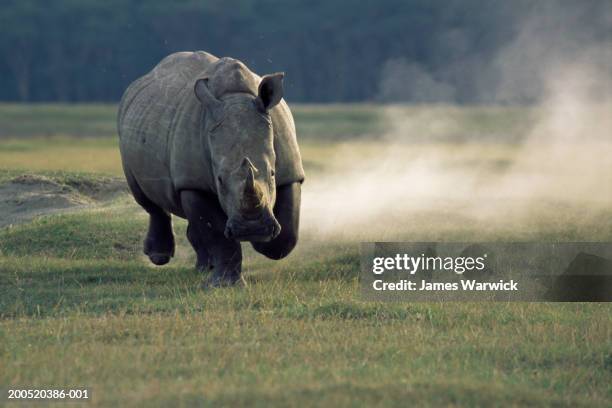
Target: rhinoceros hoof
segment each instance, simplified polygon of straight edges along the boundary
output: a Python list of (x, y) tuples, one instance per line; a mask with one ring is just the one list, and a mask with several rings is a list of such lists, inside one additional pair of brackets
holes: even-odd
[(149, 258), (152, 263), (159, 266), (167, 264), (174, 255), (174, 245), (164, 245), (170, 248), (165, 248), (161, 245), (155, 245), (152, 240), (146, 239), (144, 243), (144, 252)]
[(206, 256), (202, 256), (198, 255), (196, 265), (196, 270), (200, 272), (207, 272), (212, 269), (212, 264), (210, 259)]
[(148, 256), (152, 263), (158, 266), (164, 265), (168, 263), (170, 261), (171, 257), (171, 256), (167, 254), (151, 253), (153, 254), (148, 254)]

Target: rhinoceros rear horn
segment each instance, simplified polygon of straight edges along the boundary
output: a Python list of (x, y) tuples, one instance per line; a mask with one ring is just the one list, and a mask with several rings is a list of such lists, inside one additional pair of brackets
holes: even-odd
[(241, 167), (245, 172), (245, 181), (242, 199), (243, 200), (242, 205), (243, 209), (250, 209), (259, 208), (262, 204), (263, 193), (255, 181), (255, 173), (257, 170), (249, 159), (245, 157), (243, 160)]
[(245, 181), (245, 187), (244, 192), (247, 194), (255, 192), (255, 182), (254, 173), (253, 171), (250, 167), (247, 171), (247, 173)]
[(243, 157), (241, 164), (241, 168), (245, 169), (252, 168), (256, 168), (248, 157)]
[(201, 103), (206, 107), (213, 109), (219, 107), (222, 103), (213, 95), (208, 86), (208, 78), (203, 78), (197, 80), (194, 86), (194, 91), (196, 96)]
[(258, 107), (262, 112), (266, 112), (280, 102), (283, 97), (284, 92), (283, 83), (284, 73), (281, 72), (277, 73), (266, 75), (261, 80), (258, 90), (258, 94), (256, 101)]

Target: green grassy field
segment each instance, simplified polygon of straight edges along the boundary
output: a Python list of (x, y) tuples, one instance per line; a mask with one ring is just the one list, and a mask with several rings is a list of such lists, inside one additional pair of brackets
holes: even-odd
[[(293, 254), (281, 261), (269, 261), (247, 248), (244, 267), (248, 287), (200, 291), (201, 276), (193, 270), (195, 258), (185, 236), (186, 222), (176, 218), (177, 254), (169, 266), (153, 267), (140, 252), (148, 218), (121, 189), (105, 193), (121, 174), (112, 106), (0, 106), (0, 186), (42, 184), (87, 204), (0, 228), (0, 386), (16, 385), (27, 387), (90, 387), (94, 406), (318, 406), (322, 405), (437, 406), (610, 406), (612, 402), (612, 307), (608, 304), (500, 303), (370, 303), (359, 300), (359, 240), (515, 240), (610, 241), (612, 237), (612, 209), (607, 205), (547, 201), (529, 202), (530, 212), (504, 216), (498, 223), (479, 218), (450, 205), (412, 208), (408, 213), (394, 213), (392, 230), (385, 224), (364, 229), (324, 232), (312, 225), (318, 214), (305, 212), (301, 242)], [(477, 166), (484, 173), (506, 169), (517, 153), (517, 142), (531, 120), (529, 111), (509, 108), (394, 107), (413, 122), (416, 136), (397, 148), (409, 154), (434, 155), (453, 171)], [(307, 174), (304, 192), (306, 198), (328, 175), (354, 160), (366, 160), (380, 145), (381, 136), (394, 131), (386, 119), (390, 111), (372, 106), (298, 106), (294, 107)], [(428, 120), (439, 115), (453, 119), (443, 128), (430, 127)], [(17, 199), (30, 204), (27, 194)]]

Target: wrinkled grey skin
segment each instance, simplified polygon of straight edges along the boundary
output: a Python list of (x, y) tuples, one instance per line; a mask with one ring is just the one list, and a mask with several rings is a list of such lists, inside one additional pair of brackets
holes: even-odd
[(232, 284), (240, 280), (241, 258), (240, 240), (251, 242), (257, 251), (273, 259), (285, 257), (296, 244), (299, 225), (300, 191), (304, 176), (292, 115), (283, 98), (283, 73), (278, 73), (259, 77), (238, 60), (227, 58), (220, 59), (202, 51), (171, 54), (159, 63), (153, 70), (130, 85), (124, 94), (119, 106), (118, 127), (123, 168), (130, 188), (136, 200), (150, 215), (149, 230), (143, 248), (153, 263), (160, 265), (168, 262), (175, 252), (170, 213), (188, 219), (188, 237), (198, 256), (197, 267), (204, 270), (212, 268), (214, 272), (205, 283), (210, 286)]

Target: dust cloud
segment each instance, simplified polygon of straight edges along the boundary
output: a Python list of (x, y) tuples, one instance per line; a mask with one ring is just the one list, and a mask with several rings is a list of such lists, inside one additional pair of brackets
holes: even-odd
[[(565, 215), (574, 214), (573, 221), (611, 214), (612, 206), (612, 40), (608, 37), (582, 35), (584, 13), (547, 8), (525, 18), (511, 43), (501, 46), (496, 59), (487, 65), (492, 72), (483, 73), (483, 78), (497, 78), (486, 87), (495, 87), (495, 102), (489, 106), (463, 107), (447, 104), (413, 106), (387, 105), (382, 109), (388, 128), (384, 135), (373, 135), (371, 142), (357, 142), (340, 145), (328, 162), (335, 163), (331, 170), (310, 174), (303, 188), (303, 228), (306, 233), (322, 238), (347, 238), (366, 240), (381, 240), (397, 238), (404, 232), (418, 231), (414, 239), (422, 239), (415, 224), (427, 229), (426, 220), (435, 219), (469, 228), (473, 222), (491, 226), (530, 222), (545, 218), (561, 223), (573, 222)], [(474, 121), (497, 118), (499, 122), (487, 127), (474, 126)], [(439, 83), (434, 89), (438, 98), (441, 89)], [(388, 92), (389, 86), (383, 80), (382, 88)]]

